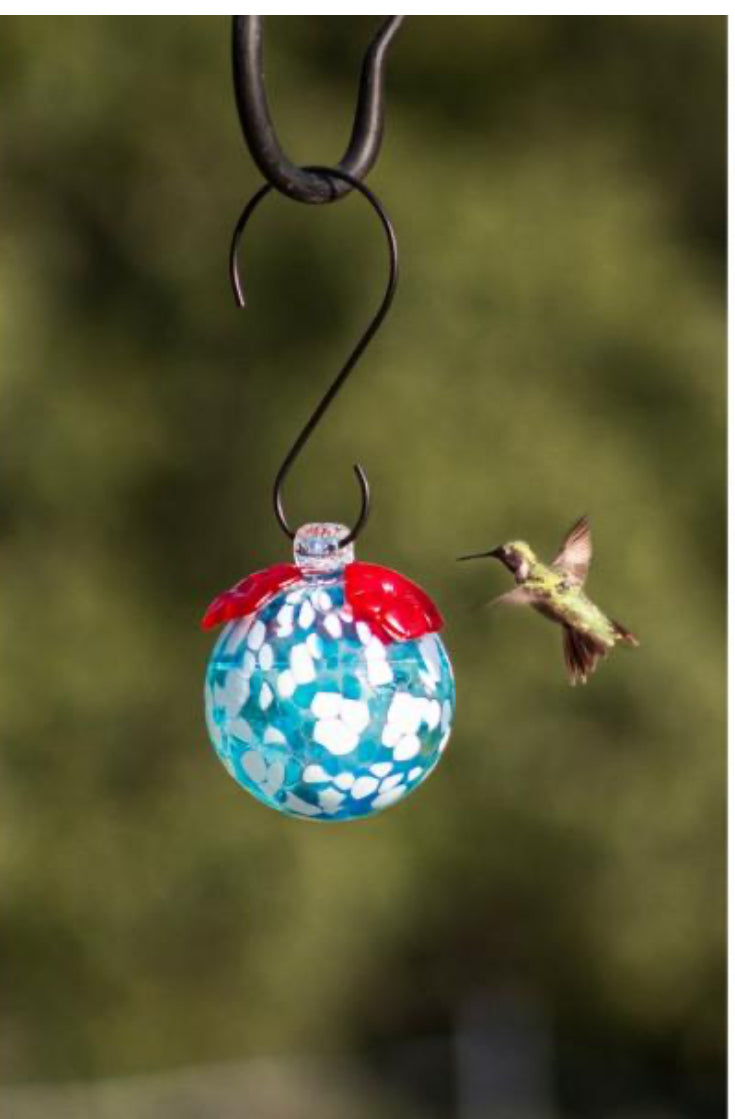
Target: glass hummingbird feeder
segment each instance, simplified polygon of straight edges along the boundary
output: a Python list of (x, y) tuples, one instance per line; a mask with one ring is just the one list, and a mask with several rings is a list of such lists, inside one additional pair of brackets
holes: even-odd
[(400, 22), (400, 16), (385, 21), (366, 57), (352, 143), (339, 168), (296, 168), (279, 150), (267, 112), (262, 80), (261, 16), (235, 19), (235, 87), (246, 140), (268, 180), (246, 207), (236, 227), (231, 250), (231, 277), (238, 306), (245, 304), (238, 266), (240, 236), (257, 205), (274, 187), (303, 202), (329, 202), (351, 189), (366, 197), (382, 223), (389, 250), (389, 283), (378, 311), (296, 441), (277, 474), (273, 492), (276, 518), (294, 545), (294, 560), (252, 574), (213, 600), (201, 623), (206, 630), (224, 624), (206, 669), (205, 704), (207, 728), (218, 757), (234, 779), (261, 802), (288, 815), (311, 820), (341, 821), (368, 817), (402, 800), (431, 774), (449, 740), (456, 701), (451, 665), (439, 632), (443, 618), (427, 594), (411, 580), (385, 567), (354, 560), (354, 543), (368, 518), (370, 497), (366, 474), (360, 465), (354, 467), (363, 501), (355, 528), (329, 523), (306, 524), (293, 533), (283, 509), (282, 486), (292, 465), (384, 318), (393, 299), (397, 278), (397, 249), (394, 231), (383, 206), (361, 180), (378, 154), (382, 122), (382, 71), (386, 47)]

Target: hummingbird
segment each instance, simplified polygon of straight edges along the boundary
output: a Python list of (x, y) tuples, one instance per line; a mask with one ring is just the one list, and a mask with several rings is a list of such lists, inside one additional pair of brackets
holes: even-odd
[(549, 566), (540, 560), (526, 541), (513, 541), (486, 552), (457, 557), (461, 560), (489, 557), (497, 558), (513, 573), (517, 587), (493, 600), (490, 604), (527, 605), (563, 627), (563, 650), (565, 666), (571, 684), (586, 683), (589, 675), (594, 672), (599, 661), (619, 642), (632, 646), (639, 646), (637, 638), (624, 626), (610, 618), (585, 594), (583, 589), (592, 555), (592, 544), (588, 516), (582, 516), (569, 531), (558, 553)]

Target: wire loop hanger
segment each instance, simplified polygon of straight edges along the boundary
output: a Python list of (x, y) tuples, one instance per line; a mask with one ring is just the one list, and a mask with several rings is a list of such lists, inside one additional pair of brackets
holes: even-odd
[[(280, 527), (293, 540), (295, 536), (285, 514), (282, 489), (291, 468), (386, 316), (394, 297), (398, 279), (398, 248), (393, 226), (380, 200), (361, 180), (377, 157), (382, 137), (382, 83), (385, 52), (403, 17), (392, 17), (383, 24), (365, 57), (353, 135), (342, 163), (338, 167), (314, 166), (299, 168), (289, 162), (280, 150), (268, 112), (263, 86), (261, 17), (235, 17), (233, 33), (236, 96), (245, 138), (256, 162), (268, 180), (246, 205), (234, 229), (230, 251), (229, 272), (236, 303), (241, 309), (247, 305), (239, 267), (239, 250), (243, 231), (258, 205), (274, 189), (301, 201), (320, 203), (335, 201), (354, 189), (366, 198), (379, 218), (385, 234), (389, 253), (389, 270), (387, 284), (381, 303), (344, 364), (307, 421), (277, 472), (273, 488), (273, 508)], [(361, 506), (355, 525), (340, 542), (340, 547), (352, 543), (363, 529), (370, 513), (370, 489), (365, 471), (358, 462), (353, 467), (361, 492)], [(345, 169), (348, 163), (355, 171)]]
[[(348, 178), (335, 183), (291, 162), (280, 147), (268, 107), (264, 77), (262, 15), (234, 16), (232, 45), (235, 95), (241, 125), (248, 148), (265, 179), (283, 193), (301, 202), (317, 204), (335, 201), (350, 191), (354, 185)], [(359, 180), (364, 179), (378, 157), (383, 137), (384, 73), (388, 49), (403, 20), (404, 16), (391, 16), (384, 21), (367, 50), (363, 60), (352, 132), (345, 154), (337, 165), (338, 169)]]

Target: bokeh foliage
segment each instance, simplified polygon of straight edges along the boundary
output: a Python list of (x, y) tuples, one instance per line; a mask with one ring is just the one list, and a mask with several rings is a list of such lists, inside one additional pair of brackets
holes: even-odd
[[(410, 17), (391, 53), (385, 148), (372, 178), (397, 227), (403, 269), (395, 310), (287, 488), (294, 519), (351, 518), (356, 498), (349, 464), (359, 457), (373, 482), (374, 513), (358, 554), (407, 572), (436, 594), (459, 681), (457, 734), (437, 774), (408, 804), (360, 826), (319, 827), (282, 819), (247, 798), (217, 764), (202, 727), (201, 678), (210, 643), (196, 626), (209, 597), (250, 570), (288, 557), (268, 504), (272, 475), (298, 427), (378, 298), (385, 271), (381, 238), (362, 200), (309, 209), (274, 197), (261, 208), (244, 247), (249, 312), (236, 312), (226, 285), (226, 247), (238, 210), (260, 181), (241, 143), (230, 87), (226, 18), (3, 17), (2, 130), (4, 585), (2, 924), (5, 1078), (93, 1076), (271, 1051), (330, 1052), (448, 1029), (466, 996), (511, 981), (537, 993), (562, 1039), (588, 1038), (691, 1070), (692, 1077), (716, 1069), (722, 1041), (723, 902), (724, 20), (718, 17), (443, 17)], [(641, 650), (617, 652), (585, 690), (564, 682), (558, 633), (536, 617), (477, 608), (508, 584), (500, 568), (455, 566), (454, 556), (523, 535), (551, 555), (565, 527), (587, 510), (596, 536), (590, 592), (641, 636)], [(374, 18), (274, 17), (268, 24), (268, 79), (282, 143), (299, 162), (334, 161), (348, 134), (356, 70)]]

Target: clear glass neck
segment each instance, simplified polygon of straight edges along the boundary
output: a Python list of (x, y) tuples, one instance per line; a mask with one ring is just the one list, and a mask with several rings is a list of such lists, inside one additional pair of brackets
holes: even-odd
[(307, 578), (336, 578), (342, 573), (346, 565), (354, 561), (354, 546), (350, 544), (346, 546), (340, 546), (340, 541), (348, 535), (350, 530), (342, 524), (330, 523), (314, 523), (304, 525), (298, 529), (294, 539), (294, 554), (296, 563)]

